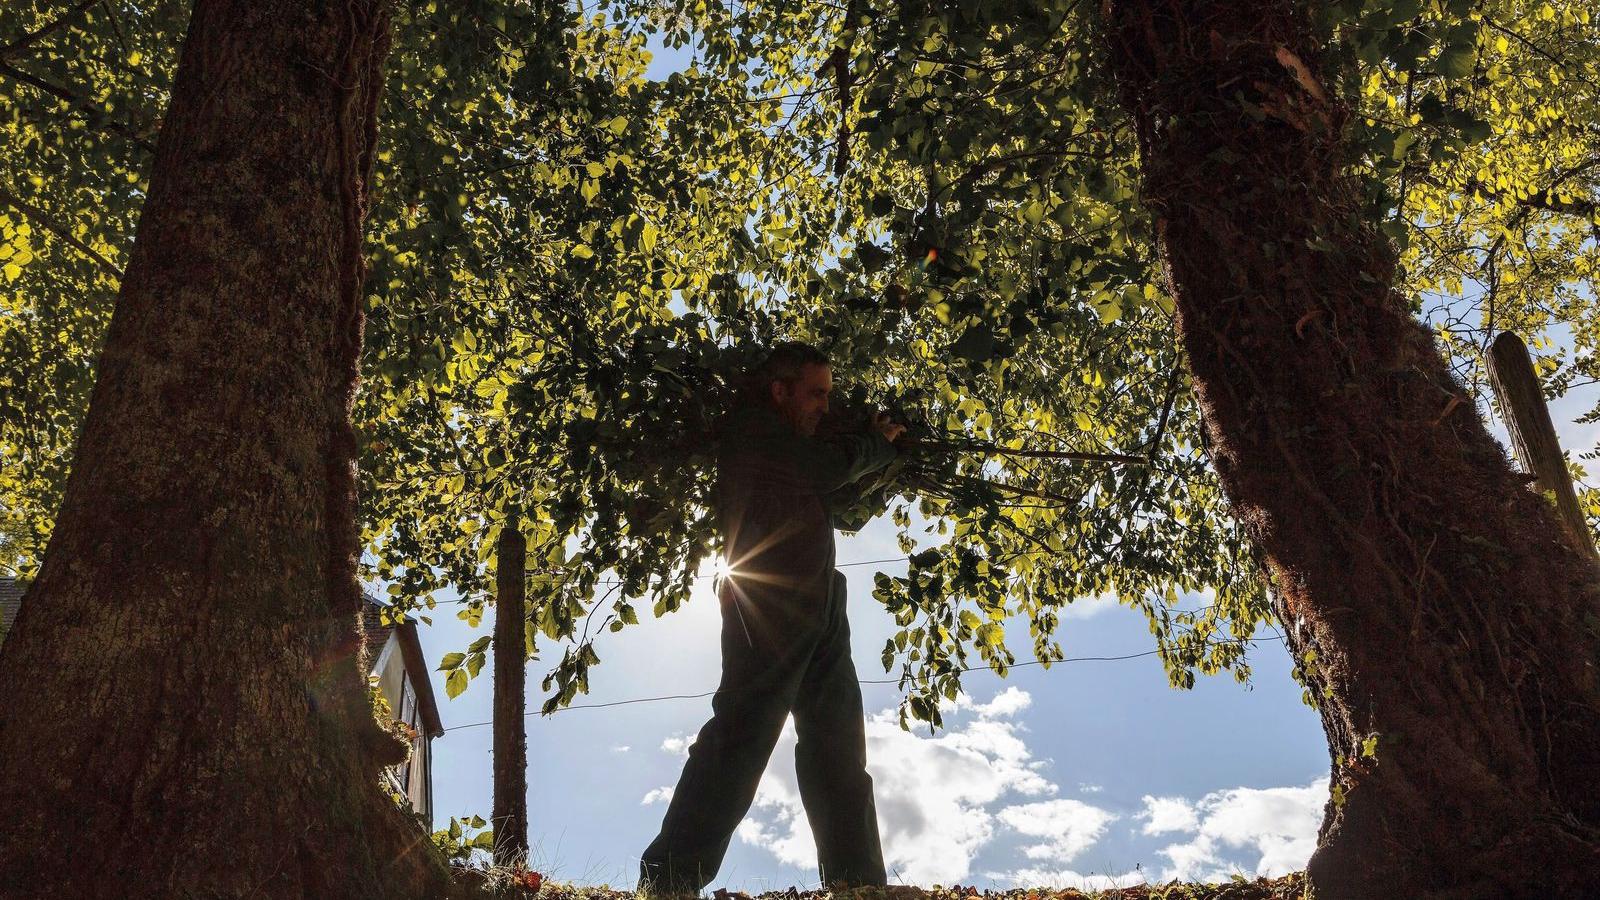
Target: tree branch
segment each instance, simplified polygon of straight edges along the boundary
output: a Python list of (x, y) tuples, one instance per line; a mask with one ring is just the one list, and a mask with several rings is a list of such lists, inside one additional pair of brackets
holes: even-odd
[(0, 60), (0, 74), (38, 89), (69, 103), (92, 122), (102, 123), (107, 128), (128, 138), (141, 148), (154, 154), (155, 147), (132, 125), (116, 120), (92, 101), (70, 90), (58, 86), (18, 69), (6, 62)]
[(84, 0), (72, 8), (65, 12), (61, 16), (32, 32), (23, 35), (0, 50), (0, 59), (9, 58), (25, 50), (42, 38), (65, 26), (68, 21), (101, 0)]
[(80, 240), (73, 236), (69, 230), (58, 223), (45, 211), (30, 204), (0, 186), (0, 202), (21, 213), (34, 222), (89, 258), (120, 282), (124, 273), (113, 264)]
[(1104, 462), (1140, 466), (1146, 465), (1150, 462), (1149, 458), (1124, 454), (1013, 449), (981, 442), (951, 442), (920, 440), (905, 440), (900, 443), (908, 448), (937, 453), (968, 453), (989, 454), (1016, 458), (1061, 460), (1087, 462)]

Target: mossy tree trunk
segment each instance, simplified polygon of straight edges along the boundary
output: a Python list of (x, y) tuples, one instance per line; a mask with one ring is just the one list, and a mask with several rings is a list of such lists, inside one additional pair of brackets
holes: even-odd
[(497, 544), (497, 590), (494, 627), (493, 797), (494, 858), (498, 864), (507, 866), (528, 861), (526, 714), (525, 710), (526, 682), (526, 540), (520, 529), (520, 514), (514, 508), (508, 514)]
[(405, 748), (376, 725), (367, 700), (358, 617), (353, 434), (349, 420), (361, 339), (362, 225), (389, 22), (384, 0), (310, 4), (277, 0), (199, 0), (194, 11), (156, 153), (149, 191), (53, 537), (0, 660), (0, 810), (0, 895), (33, 898), (167, 897), (437, 897), (447, 893), (447, 869), (420, 830), (379, 789), (380, 766), (402, 760)]
[(1322, 898), (1600, 896), (1600, 695), (1597, 691), (1596, 579), (1586, 559), (1564, 540), (1553, 508), (1526, 489), (1434, 345), (1393, 288), (1394, 252), (1363, 212), (1356, 183), (1346, 175), (1345, 108), (1321, 74), (1319, 47), (1303, 0), (1109, 0), (1104, 34), (1125, 105), (1138, 124), (1147, 202), (1155, 218), (1178, 309), (1178, 325), (1220, 476), (1236, 514), (1265, 554), (1279, 613), (1315, 696), (1330, 745), (1333, 791), (1309, 874)]

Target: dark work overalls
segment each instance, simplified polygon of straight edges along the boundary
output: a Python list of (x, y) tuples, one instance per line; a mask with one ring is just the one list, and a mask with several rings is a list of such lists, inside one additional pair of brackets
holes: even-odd
[(699, 892), (717, 873), (736, 827), (747, 812), (787, 716), (793, 713), (797, 735), (796, 765), (800, 795), (816, 842), (823, 883), (886, 884), (870, 776), (867, 772), (862, 700), (850, 652), (844, 576), (834, 568), (833, 511), (848, 503), (847, 486), (865, 474), (889, 464), (897, 450), (879, 434), (851, 435), (825, 441), (800, 435), (773, 410), (756, 406), (733, 413), (718, 451), (718, 514), (733, 575), (720, 582), (722, 675), (711, 718), (697, 735), (658, 834), (641, 858), (641, 883), (659, 892)]

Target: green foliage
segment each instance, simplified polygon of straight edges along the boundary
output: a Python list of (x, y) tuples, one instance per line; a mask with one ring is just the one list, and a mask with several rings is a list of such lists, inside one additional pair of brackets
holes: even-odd
[[(20, 2), (0, 8), (0, 188), (0, 569), (31, 576), (48, 535), (71, 461), (71, 448), (93, 384), (93, 357), (105, 331), (146, 183), (150, 149), (163, 108), (177, 45), (187, 4), (154, 3), (134, 16), (126, 4), (72, 4)], [(137, 28), (133, 17), (167, 24), (157, 32)]]
[(470, 678), (475, 678), (481, 670), (486, 661), (486, 652), (492, 638), (486, 635), (476, 639), (470, 644), (465, 652), (449, 652), (444, 654), (437, 669), (447, 673), (446, 686), (447, 695), (452, 699), (464, 691)]
[[(471, 861), (475, 850), (493, 851), (494, 831), (483, 827), (488, 823), (480, 816), (472, 815), (464, 818), (451, 817), (448, 827), (431, 833), (431, 841), (450, 863), (463, 864)], [(473, 834), (468, 829), (482, 829)]]
[[(476, 625), (490, 599), (497, 539), (512, 508), (528, 541), (528, 647), (561, 646), (544, 684), (551, 710), (584, 693), (604, 635), (683, 605), (703, 560), (718, 551), (710, 513), (710, 434), (759, 342), (789, 335), (825, 345), (852, 408), (889, 407), (911, 423), (920, 448), (868, 486), (846, 524), (888, 513), (911, 553), (914, 523), (929, 522), (931, 540), (900, 577), (878, 575), (874, 593), (900, 626), (882, 655), (908, 692), (903, 714), (932, 721), (974, 661), (1005, 673), (1019, 649), (1056, 660), (1062, 608), (1080, 598), (1109, 596), (1144, 613), (1176, 687), (1223, 668), (1247, 678), (1243, 643), (1271, 616), (1257, 558), (1232, 521), (1207, 460), (1201, 417), (1181, 364), (1149, 215), (1138, 203), (1137, 141), (1099, 56), (1096, 4), (1007, 0), (914, 8), (865, 0), (833, 5), (761, 0), (735, 5), (625, 0), (551, 14), (518, 0), (398, 3), (370, 216), (363, 387), (355, 414), (361, 442), (364, 563), (402, 609), (431, 611), (446, 584), (465, 600), (456, 613)], [(1476, 387), (1488, 338), (1507, 327), (1530, 336), (1552, 393), (1596, 378), (1595, 254), (1600, 252), (1597, 36), (1584, 2), (1371, 2), (1318, 4), (1328, 35), (1329, 90), (1355, 102), (1352, 165), (1399, 250), (1397, 283)], [(0, 565), (32, 573), (48, 534), (139, 204), (187, 6), (23, 3), (0, 10), (0, 325)], [(453, 697), (483, 668), (486, 637), (440, 664)], [(692, 52), (692, 64), (661, 79), (645, 78), (650, 40)], [(1077, 461), (1048, 454), (1111, 452), (1146, 458), (1148, 466)]]

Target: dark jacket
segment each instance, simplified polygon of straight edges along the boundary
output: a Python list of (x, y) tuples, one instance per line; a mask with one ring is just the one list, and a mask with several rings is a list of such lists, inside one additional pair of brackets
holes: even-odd
[(766, 596), (781, 600), (825, 602), (832, 587), (835, 561), (834, 512), (849, 502), (844, 487), (891, 462), (898, 452), (878, 431), (820, 439), (799, 434), (775, 410), (764, 406), (747, 406), (729, 415), (719, 443), (717, 489), (719, 526), (725, 539), (725, 553), (739, 583), (754, 600)]

